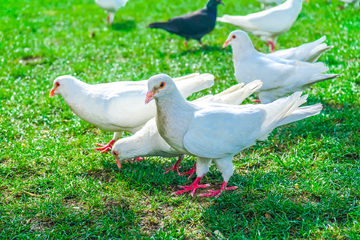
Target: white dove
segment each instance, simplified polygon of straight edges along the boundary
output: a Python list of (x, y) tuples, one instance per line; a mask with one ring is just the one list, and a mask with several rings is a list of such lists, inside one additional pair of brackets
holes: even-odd
[(294, 60), (290, 60), (274, 57), (269, 57), (268, 55), (258, 52), (254, 47), (248, 35), (242, 31), (238, 30), (230, 33), (223, 46), (224, 47), (231, 45), (233, 52), (233, 59), (236, 79), (239, 82), (249, 83), (255, 79), (260, 79), (263, 83), (263, 87), (259, 90), (258, 95), (262, 103), (269, 103), (288, 94), (298, 91), (302, 91), (314, 83), (337, 77), (337, 74), (321, 74), (330, 69), (320, 62), (315, 63), (311, 63)]
[(275, 44), (278, 36), (288, 31), (292, 26), (300, 13), (302, 8), (302, 4), (303, 0), (287, 0), (286, 2), (276, 7), (259, 12), (251, 14), (244, 16), (235, 16), (225, 15), (217, 19), (217, 21), (222, 22), (229, 23), (238, 26), (244, 30), (250, 33), (255, 36), (259, 36), (263, 41), (267, 41), (271, 46), (272, 53), (275, 49)]
[[(156, 108), (155, 104), (145, 105), (144, 100), (144, 96), (147, 90), (147, 84), (148, 80), (138, 81), (124, 81), (109, 83), (90, 85), (79, 80), (74, 77), (65, 75), (55, 79), (49, 96), (57, 95), (61, 95), (74, 113), (83, 120), (107, 132), (114, 132), (114, 138), (106, 145), (96, 144), (101, 147), (96, 149), (100, 151), (105, 152), (111, 149), (113, 144), (122, 136), (124, 130), (132, 133), (138, 132), (145, 123), (156, 115)], [(212, 86), (214, 82), (214, 76), (210, 74), (202, 74), (200, 75), (196, 73), (175, 79), (176, 85), (185, 98), (196, 92)]]
[[(196, 164), (187, 172), (181, 174), (179, 171), (179, 165), (183, 158), (183, 154), (170, 146), (166, 142), (160, 135), (157, 129), (155, 117), (146, 123), (144, 127), (133, 135), (129, 137), (118, 140), (114, 145), (111, 151), (116, 159), (117, 166), (121, 169), (121, 164), (124, 160), (148, 156), (177, 157), (179, 157), (174, 166), (165, 170), (170, 171), (177, 171), (179, 175), (185, 175), (189, 174), (189, 179), (196, 170)], [(260, 80), (255, 80), (242, 88), (243, 84), (238, 84), (222, 92), (215, 95), (207, 95), (191, 102), (200, 103), (220, 103), (237, 105), (241, 103), (255, 91), (261, 87), (262, 83)]]
[(276, 51), (272, 53), (268, 53), (267, 56), (272, 57), (281, 58), (291, 60), (297, 60), (307, 62), (313, 62), (317, 61), (320, 56), (325, 52), (333, 48), (333, 46), (329, 46), (328, 47), (326, 43), (322, 43), (326, 40), (326, 36), (324, 36), (319, 39), (313, 42), (303, 44), (297, 47), (281, 50)]
[(128, 0), (95, 0), (95, 2), (96, 4), (107, 12), (107, 19), (110, 25), (111, 25), (114, 19), (115, 15), (119, 8), (124, 7)]
[(355, 9), (359, 7), (359, 0), (340, 0), (340, 1), (344, 2), (344, 8), (346, 8), (350, 3), (355, 5), (354, 6)]
[(232, 158), (240, 151), (253, 145), (258, 140), (265, 140), (270, 132), (275, 128), (281, 125), (296, 121), (311, 116), (318, 114), (322, 108), (322, 104), (317, 104), (310, 106), (300, 108), (298, 107), (306, 101), (307, 95), (301, 96), (301, 92), (296, 93), (286, 98), (280, 99), (270, 104), (244, 105), (239, 106), (223, 104), (195, 103), (188, 102), (182, 97), (173, 80), (168, 76), (164, 74), (160, 74), (150, 78), (148, 82), (148, 91), (146, 95), (146, 104), (155, 98), (157, 109), (156, 122), (159, 133), (170, 146), (181, 153), (189, 155), (197, 156), (197, 167), (196, 171), (197, 177), (191, 185), (181, 187), (185, 189), (174, 193), (181, 194), (188, 191), (193, 195), (196, 189), (200, 187), (206, 187), (209, 185), (198, 185), (202, 177), (208, 172), (211, 161), (214, 161), (219, 170), (222, 174), (224, 180), (219, 191), (212, 191), (208, 194), (202, 194), (198, 196), (219, 196), (222, 191), (235, 189), (237, 187), (227, 187), (227, 184), (234, 171), (233, 169)]

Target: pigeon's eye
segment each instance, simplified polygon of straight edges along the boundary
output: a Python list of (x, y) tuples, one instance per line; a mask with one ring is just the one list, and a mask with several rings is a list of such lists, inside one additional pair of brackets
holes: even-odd
[(159, 89), (161, 89), (165, 87), (165, 82), (161, 82), (159, 86)]
[(61, 83), (57, 82), (54, 84), (58, 87), (61, 85), (59, 84)]
[(115, 152), (114, 150), (113, 154), (116, 158), (118, 154), (116, 151)]
[(234, 35), (232, 35), (232, 38), (235, 39), (237, 37)]

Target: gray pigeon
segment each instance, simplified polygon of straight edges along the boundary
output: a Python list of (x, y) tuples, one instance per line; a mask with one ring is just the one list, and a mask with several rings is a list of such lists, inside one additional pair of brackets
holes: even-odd
[(158, 22), (152, 23), (147, 26), (150, 28), (158, 28), (163, 29), (171, 33), (176, 34), (180, 36), (185, 38), (185, 45), (187, 48), (187, 41), (190, 39), (194, 39), (198, 41), (202, 46), (201, 38), (205, 35), (209, 33), (214, 29), (216, 21), (217, 13), (217, 5), (222, 4), (221, 0), (209, 0), (205, 7), (192, 13), (177, 17), (171, 19), (166, 22)]

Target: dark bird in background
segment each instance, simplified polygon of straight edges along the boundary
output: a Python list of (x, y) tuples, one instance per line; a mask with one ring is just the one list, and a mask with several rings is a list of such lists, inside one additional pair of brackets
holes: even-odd
[(163, 29), (171, 33), (176, 34), (180, 36), (185, 38), (185, 45), (187, 48), (187, 41), (190, 39), (194, 39), (198, 41), (202, 46), (201, 38), (205, 35), (209, 33), (214, 29), (216, 21), (217, 13), (217, 5), (222, 4), (221, 0), (209, 0), (204, 8), (188, 14), (170, 19), (166, 22), (158, 22), (152, 23), (147, 26), (150, 28), (158, 28)]

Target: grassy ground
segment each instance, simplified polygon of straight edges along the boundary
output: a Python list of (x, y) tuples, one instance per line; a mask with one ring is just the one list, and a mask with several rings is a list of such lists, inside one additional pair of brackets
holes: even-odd
[[(337, 79), (317, 84), (309, 90), (309, 104), (321, 102), (325, 107), (320, 115), (276, 129), (266, 142), (259, 143), (235, 157), (235, 173), (228, 184), (239, 186), (237, 190), (223, 194), (219, 199), (205, 199), (193, 198), (188, 194), (181, 196), (169, 195), (181, 185), (190, 184), (189, 180), (174, 173), (163, 175), (163, 168), (171, 166), (175, 159), (148, 158), (145, 162), (124, 164), (119, 172), (112, 156), (94, 151), (94, 142), (108, 143), (113, 134), (103, 132), (76, 117), (60, 96), (49, 99), (48, 93), (56, 76), (71, 74), (88, 83), (99, 83), (124, 80), (141, 80), (161, 72), (176, 76), (195, 72), (212, 73), (217, 77), (214, 87), (191, 98), (220, 91), (236, 83), (231, 58), (231, 48), (220, 49), (229, 32), (237, 28), (219, 22), (215, 30), (203, 39), (207, 47), (202, 50), (195, 40), (189, 43), (189, 51), (183, 47), (183, 39), (160, 30), (148, 29), (144, 26), (153, 21), (162, 20), (204, 7), (205, 1), (178, 0), (168, 1), (149, 1), (131, 0), (117, 13), (113, 26), (109, 27), (105, 21), (105, 13), (90, 0), (61, 1), (57, 0), (2, 1), (0, 11), (0, 125), (0, 239), (93, 238), (127, 238), (186, 239), (222, 237), (235, 239), (343, 239), (360, 239), (360, 176), (359, 157), (360, 153), (359, 70), (360, 41), (359, 36), (360, 23), (359, 10), (352, 9), (338, 10), (342, 3), (334, 0), (329, 5), (323, 0), (311, 0), (310, 4), (304, 3), (303, 10), (292, 29), (278, 39), (277, 48), (289, 48), (327, 35), (327, 44), (334, 45), (333, 49), (319, 59), (330, 66), (330, 72), (341, 74)], [(219, 6), (219, 14), (245, 14), (261, 10), (255, 0), (239, 1), (224, 0), (225, 6)], [(213, 166), (203, 181), (211, 184), (213, 188), (219, 188), (222, 180), (219, 172)], [(251, 36), (257, 48), (262, 51), (268, 51), (263, 42)], [(194, 159), (187, 158), (182, 165), (182, 170), (190, 168)]]

